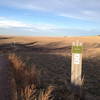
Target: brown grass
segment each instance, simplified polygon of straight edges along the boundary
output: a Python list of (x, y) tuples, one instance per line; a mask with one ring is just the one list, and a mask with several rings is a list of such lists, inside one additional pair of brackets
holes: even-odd
[(11, 62), (13, 65), (12, 67), (13, 71), (17, 86), (17, 90), (19, 98), (22, 98), (23, 96), (24, 100), (29, 100), (31, 99), (27, 99), (31, 96), (33, 88), (34, 86), (34, 89), (37, 85), (37, 75), (38, 73), (35, 66), (33, 64), (33, 66), (28, 68), (25, 64), (20, 57), (21, 56), (17, 56), (17, 55), (13, 53), (14, 54), (9, 54), (8, 58)]
[(56, 88), (52, 86), (50, 86), (47, 88), (47, 90), (42, 91), (44, 90), (41, 91), (39, 96), (39, 100), (47, 100), (52, 99), (53, 100), (54, 97), (51, 96), (52, 91)]
[[(84, 83), (83, 89), (84, 87), (85, 91), (93, 96), (97, 96), (96, 97), (100, 95), (100, 86), (98, 83), (100, 79), (100, 66), (99, 68), (100, 62), (100, 45), (99, 47), (100, 42), (100, 38), (99, 36), (96, 36), (92, 37), (60, 37), (56, 38), (44, 37), (13, 37), (6, 39), (2, 39), (0, 43), (0, 53), (9, 55), (8, 57), (12, 63), (13, 65), (12, 67), (17, 86), (17, 89), (19, 100), (35, 100), (35, 98), (39, 100), (67, 100), (68, 97), (72, 97), (73, 93), (69, 92), (70, 86), (70, 75), (71, 57), (71, 52), (70, 54), (71, 48), (71, 43), (74, 41), (79, 40), (83, 42), (84, 43), (83, 62)], [(12, 48), (14, 47), (10, 44), (14, 41), (15, 41), (15, 45), (16, 47)]]

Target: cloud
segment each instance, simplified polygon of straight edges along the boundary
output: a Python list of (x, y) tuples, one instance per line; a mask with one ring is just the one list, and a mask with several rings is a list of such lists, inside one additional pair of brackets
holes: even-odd
[(26, 33), (30, 32), (33, 33), (31, 32), (36, 33), (47, 33), (54, 29), (59, 28), (57, 26), (50, 24), (28, 24), (24, 22), (15, 20), (8, 19), (4, 17), (0, 17), (0, 28), (5, 31), (5, 30), (12, 31), (10, 32), (15, 31), (17, 31), (15, 30), (22, 32), (23, 31), (24, 32), (28, 32)]
[(4, 17), (0, 17), (0, 33), (5, 34), (9, 33), (8, 34), (24, 35), (32, 35), (37, 36), (35, 35), (40, 36), (55, 36), (53, 35), (58, 36), (68, 36), (68, 35), (70, 36), (75, 35), (73, 36), (77, 35), (76, 36), (82, 35), (86, 35), (99, 34), (100, 30), (93, 29), (89, 28), (91, 29), (88, 28), (88, 29), (77, 27), (76, 28), (64, 26), (64, 27), (57, 26), (52, 24), (31, 24), (16, 20), (12, 20)]
[(100, 20), (100, 0), (2, 0), (0, 3), (0, 5), (11, 6), (11, 7), (15, 7), (23, 9), (38, 10), (40, 11), (51, 12), (60, 16), (60, 15), (65, 17), (69, 17), (73, 18), (89, 20)]
[(4, 17), (0, 17), (0, 27), (3, 28), (26, 28), (28, 31), (28, 29), (31, 30), (37, 29), (38, 30), (48, 30), (55, 27), (55, 25), (47, 24), (28, 24), (24, 22), (15, 20), (11, 20)]
[(17, 27), (29, 27), (30, 25), (27, 26), (27, 24), (25, 24), (19, 21), (13, 20), (8, 20), (4, 18), (2, 19), (0, 19), (0, 27), (4, 28)]

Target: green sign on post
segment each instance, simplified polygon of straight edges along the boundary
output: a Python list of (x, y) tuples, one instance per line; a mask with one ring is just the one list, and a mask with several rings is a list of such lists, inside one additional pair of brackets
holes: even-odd
[(83, 47), (81, 46), (72, 46), (72, 53), (82, 53), (83, 49)]

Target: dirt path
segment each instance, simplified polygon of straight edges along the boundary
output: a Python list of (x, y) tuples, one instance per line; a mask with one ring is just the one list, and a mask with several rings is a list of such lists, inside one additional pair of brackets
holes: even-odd
[(16, 87), (15, 89), (16, 85), (15, 87), (15, 82), (12, 74), (10, 66), (12, 65), (10, 64), (9, 60), (6, 60), (8, 59), (2, 56), (0, 56), (0, 100), (17, 100), (16, 96), (17, 98), (16, 93)]

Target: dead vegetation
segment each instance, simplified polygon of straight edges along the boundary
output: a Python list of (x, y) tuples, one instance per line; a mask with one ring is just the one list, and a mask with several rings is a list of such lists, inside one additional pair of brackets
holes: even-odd
[[(0, 41), (1, 41), (0, 46), (0, 53), (2, 54), (6, 54), (11, 62), (13, 66), (11, 66), (14, 74), (13, 73), (16, 82), (17, 90), (17, 94), (18, 100), (73, 100), (73, 96), (74, 94), (70, 89), (70, 73), (71, 59), (71, 55), (70, 53), (71, 49), (71, 45), (70, 43), (75, 39), (73, 38), (64, 38), (64, 39), (60, 38), (61, 40), (53, 38), (54, 39), (46, 38), (41, 39), (37, 38), (30, 39), (23, 37), (27, 40), (23, 40), (26, 42), (24, 42), (18, 37), (14, 37), (10, 38), (2, 38)], [(94, 41), (96, 43), (92, 43), (94, 39), (86, 40), (83, 38), (79, 39), (83, 41), (87, 41), (84, 43), (86, 44), (84, 49), (85, 51), (83, 54), (84, 60), (83, 58), (83, 63), (84, 83), (84, 87), (83, 85), (84, 90), (89, 93), (86, 93), (86, 100), (100, 100), (95, 98), (99, 98), (100, 94), (100, 83), (99, 85), (100, 77), (100, 61), (99, 48), (100, 50), (99, 43), (99, 39)], [(14, 49), (11, 44), (14, 40), (16, 41)], [(94, 49), (98, 52), (94, 53)], [(67, 43), (68, 40), (66, 41), (65, 40), (69, 39), (69, 42)], [(6, 41), (10, 41), (9, 43)], [(66, 47), (65, 42), (67, 45)], [(92, 41), (92, 42), (89, 41), (93, 40)]]
[(13, 66), (12, 67), (15, 79), (17, 86), (17, 91), (19, 99), (20, 100), (20, 98), (23, 98), (23, 100), (31, 100), (29, 99), (32, 94), (33, 90), (36, 88), (37, 82), (37, 77), (38, 73), (34, 65), (30, 67), (30, 66), (27, 67), (20, 57), (21, 56), (17, 56), (17, 55), (13, 53), (14, 54), (10, 54), (9, 53), (8, 58), (11, 62)]

